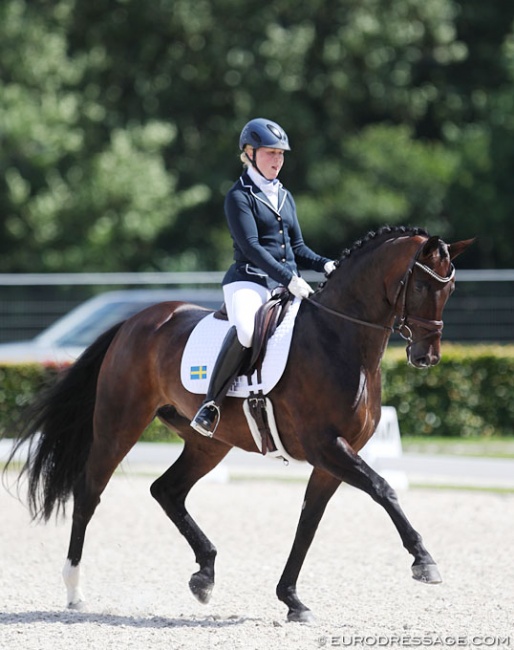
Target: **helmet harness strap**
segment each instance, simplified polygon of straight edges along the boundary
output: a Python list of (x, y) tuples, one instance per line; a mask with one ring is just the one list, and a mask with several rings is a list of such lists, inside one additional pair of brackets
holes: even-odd
[(257, 148), (253, 147), (252, 146), (253, 152), (253, 154), (251, 158), (246, 151), (244, 152), (246, 157), (259, 174), (266, 180), (268, 180), (257, 166), (256, 158), (256, 154)]

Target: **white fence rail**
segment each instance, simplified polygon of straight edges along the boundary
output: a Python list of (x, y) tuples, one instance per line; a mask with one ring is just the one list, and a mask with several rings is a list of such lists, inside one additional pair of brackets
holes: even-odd
[[(0, 273), (0, 286), (44, 286), (67, 285), (144, 285), (148, 284), (173, 285), (196, 285), (219, 284), (225, 272), (205, 271), (197, 272), (149, 272), (133, 273), (129, 272), (99, 273), (21, 273), (17, 274), (5, 273)], [(514, 282), (514, 269), (501, 269), (495, 270), (490, 269), (486, 270), (457, 270), (456, 277), (458, 282)], [(308, 281), (318, 281), (322, 280), (322, 275), (314, 272), (303, 272), (302, 274)]]
[[(108, 273), (0, 274), (0, 341), (24, 340), (34, 336), (71, 309), (88, 298), (101, 292), (114, 289), (142, 287), (163, 288), (190, 287), (194, 299), (194, 288), (219, 288), (224, 272), (146, 272), (142, 273)], [(444, 339), (461, 342), (487, 342), (514, 343), (514, 269), (495, 270), (457, 270), (457, 290), (446, 307), (444, 317), (445, 322)], [(324, 278), (321, 274), (306, 272), (303, 276), (314, 285)]]

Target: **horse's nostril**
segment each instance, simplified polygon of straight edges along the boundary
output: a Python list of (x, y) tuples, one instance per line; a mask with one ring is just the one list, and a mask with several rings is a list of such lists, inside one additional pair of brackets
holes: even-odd
[(420, 367), (430, 367), (434, 366), (438, 364), (440, 359), (439, 355), (435, 354), (428, 354), (418, 358), (417, 362)]

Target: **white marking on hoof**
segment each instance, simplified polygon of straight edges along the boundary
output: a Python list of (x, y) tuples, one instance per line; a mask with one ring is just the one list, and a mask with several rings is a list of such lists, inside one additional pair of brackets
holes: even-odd
[(71, 560), (67, 559), (62, 572), (64, 582), (67, 589), (67, 598), (68, 608), (78, 610), (84, 608), (85, 600), (80, 585), (80, 565), (75, 566), (71, 565)]

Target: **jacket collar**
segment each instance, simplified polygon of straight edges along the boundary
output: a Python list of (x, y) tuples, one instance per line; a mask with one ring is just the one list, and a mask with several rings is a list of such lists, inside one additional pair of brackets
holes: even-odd
[(278, 196), (278, 209), (275, 209), (273, 205), (269, 201), (264, 192), (255, 184), (246, 171), (240, 176), (240, 182), (244, 190), (248, 192), (275, 213), (280, 215), (280, 213), (283, 207), (287, 197), (287, 190), (280, 185)]

